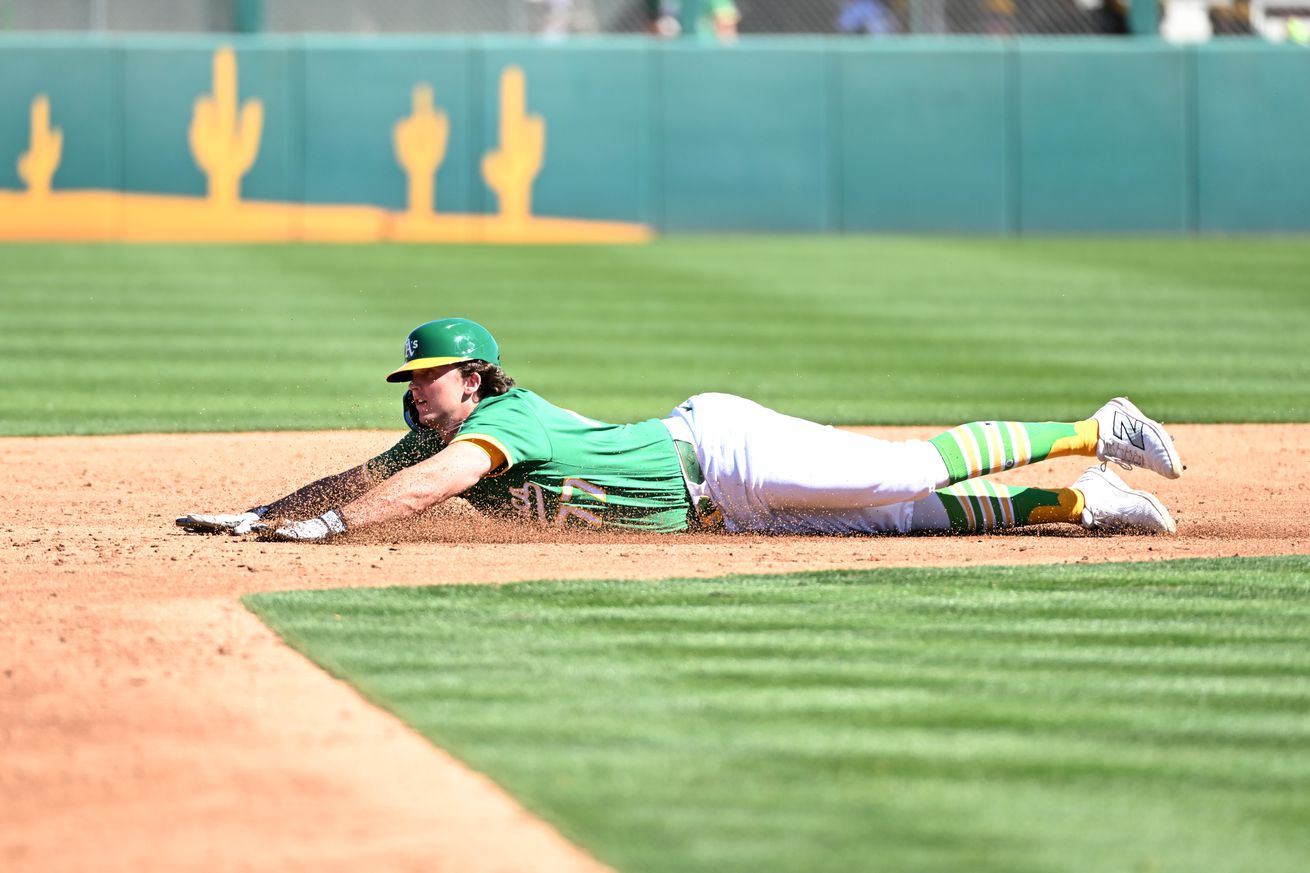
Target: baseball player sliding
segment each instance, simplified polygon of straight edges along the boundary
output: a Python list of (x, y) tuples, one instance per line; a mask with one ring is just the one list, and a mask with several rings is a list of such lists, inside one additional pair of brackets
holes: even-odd
[[(801, 534), (904, 533), (918, 531), (978, 532), (1043, 523), (1067, 523), (1104, 531), (1172, 533), (1176, 524), (1157, 497), (1127, 486), (1106, 464), (1143, 468), (1176, 479), (1183, 468), (1170, 435), (1125, 398), (1113, 398), (1088, 419), (1072, 423), (987, 421), (964, 424), (925, 441), (882, 441), (781, 414), (742, 398), (724, 394), (696, 394), (662, 418), (618, 426), (586, 418), (519, 387), (501, 370), (499, 345), (485, 327), (463, 318), (447, 318), (424, 323), (408, 334), (404, 364), (386, 377), (388, 382), (409, 382), (403, 408), (410, 430), (394, 447), (361, 465), (314, 482), (269, 504), (238, 514), (181, 516), (176, 523), (191, 533), (255, 534), (275, 540), (322, 540), (373, 525), (407, 518), (460, 494), (478, 509), (544, 525), (667, 532), (709, 530)], [(1099, 459), (1068, 488), (1053, 490), (998, 485), (980, 477), (1062, 455)]]

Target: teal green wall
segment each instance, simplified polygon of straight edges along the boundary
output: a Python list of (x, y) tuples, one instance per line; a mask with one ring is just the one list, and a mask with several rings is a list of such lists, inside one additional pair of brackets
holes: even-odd
[(1182, 48), (1150, 40), (913, 38), (891, 40), (747, 39), (733, 47), (620, 38), (551, 44), (502, 38), (150, 37), (77, 38), (5, 35), (0, 42), (0, 189), (20, 188), (15, 162), (27, 145), (29, 103), (38, 92), (52, 98), (52, 124), (64, 130), (64, 158), (54, 181), (56, 188), (102, 188), (194, 195), (204, 192), (204, 177), (190, 155), (187, 132), (195, 99), (211, 90), (212, 51), (222, 43), (236, 46), (240, 97), (265, 101), (264, 132), (257, 162), (241, 183), (246, 199), (405, 206), (405, 181), (392, 149), (392, 127), (409, 113), (412, 87), (426, 81), (450, 123), (450, 143), (435, 186), (440, 213), (494, 212), (495, 198), (481, 178), (481, 159), (498, 141), (498, 82), (505, 66), (518, 64), (526, 73), (528, 109), (547, 121), (546, 162), (533, 187), (537, 215), (646, 222), (663, 231), (923, 232), (984, 234), (1310, 232), (1310, 51), (1240, 39)]
[(1296, 45), (1267, 46), (1246, 42), (1219, 46), (1195, 54), (1197, 151), (1196, 178), (1198, 209), (1196, 229), (1202, 232), (1310, 231), (1310, 50)]
[(840, 172), (834, 189), (841, 203), (839, 228), (852, 231), (984, 233), (998, 234), (1016, 230), (1011, 191), (1014, 173), (1011, 155), (1014, 146), (1009, 108), (1010, 52), (1002, 41), (888, 41), (884, 50), (869, 51), (860, 43), (847, 43), (837, 56), (838, 124), (835, 128)]
[(1137, 50), (1130, 41), (1103, 40), (1070, 42), (1052, 39), (1021, 44), (1016, 51), (1016, 73), (1019, 183), (1018, 222), (1020, 231), (1068, 233), (1101, 232), (1181, 234), (1189, 229), (1192, 196), (1192, 134), (1188, 116), (1187, 51), (1167, 48)]
[[(472, 178), (480, 182), (480, 153), (495, 149), (499, 141), (499, 76), (507, 66), (518, 65), (525, 73), (528, 112), (543, 116), (547, 125), (545, 165), (534, 186), (534, 214), (655, 223), (654, 196), (650, 183), (654, 108), (653, 59), (640, 40), (574, 44), (488, 44), (476, 53), (477, 77), (485, 99), (475, 101), (482, 110), (479, 156), (474, 160)], [(495, 196), (481, 184), (486, 200), (485, 212), (495, 210)]]
[[(188, 134), (195, 100), (212, 92), (213, 43), (197, 39), (185, 45), (146, 44), (121, 52), (121, 98), (116, 104), (122, 120), (122, 186), (125, 191), (195, 195), (205, 193), (205, 177), (190, 154)], [(264, 104), (262, 132), (257, 160), (241, 182), (241, 194), (248, 200), (296, 201), (302, 196), (301, 121), (303, 103), (298, 89), (300, 53), (284, 47), (245, 43), (237, 52), (239, 101), (258, 97)]]
[(388, 41), (388, 50), (354, 40), (316, 43), (314, 50), (299, 52), (302, 103), (304, 200), (311, 203), (367, 203), (400, 210), (406, 206), (405, 176), (394, 155), (393, 126), (412, 112), (412, 89), (422, 81), (432, 86), (435, 106), (448, 117), (449, 133), (446, 156), (437, 173), (435, 185), (436, 208), (443, 212), (483, 212), (483, 190), (469, 170), (480, 158), (484, 145), (481, 132), (482, 102), (473, 98), (479, 90), (475, 54), (463, 40)]
[(661, 92), (657, 105), (663, 228), (701, 232), (722, 229), (829, 231), (840, 229), (832, 210), (832, 185), (836, 168), (831, 155), (831, 138), (837, 127), (830, 105), (833, 85), (832, 54), (816, 42), (762, 42), (745, 53), (682, 43), (657, 52), (656, 80)]
[(19, 155), (27, 150), (30, 140), (30, 108), (33, 97), (42, 92), (51, 99), (51, 126), (65, 130), (62, 159), (52, 184), (57, 188), (118, 188), (122, 186), (122, 114), (111, 108), (121, 105), (117, 84), (123, 53), (102, 43), (69, 44), (47, 43), (40, 47), (0, 40), (0, 190), (23, 187), (16, 168)]

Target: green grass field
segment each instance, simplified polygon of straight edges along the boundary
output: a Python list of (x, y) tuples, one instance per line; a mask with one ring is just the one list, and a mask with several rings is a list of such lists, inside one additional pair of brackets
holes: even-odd
[(635, 247), (173, 246), (0, 245), (0, 433), (11, 435), (156, 431), (397, 427), (400, 389), (380, 381), (401, 359), (401, 342), (412, 325), (455, 313), (483, 321), (501, 338), (507, 369), (528, 387), (593, 417), (629, 421), (662, 414), (690, 394), (713, 389), (740, 393), (785, 411), (837, 423), (949, 423), (980, 418), (1064, 419), (1086, 415), (1108, 397), (1125, 391), (1167, 421), (1301, 421), (1310, 416), (1305, 385), (1310, 377), (1310, 246), (1303, 240), (1017, 240), (793, 237), (675, 238)]
[(260, 594), (245, 601), (292, 645), (497, 782), (576, 841), (625, 873), (713, 871), (1183, 871), (1304, 871), (1310, 849), (1310, 559), (1298, 557), (1124, 565), (842, 572), (651, 583), (583, 582)]
[[(620, 871), (1301, 871), (1310, 848), (1310, 563), (1302, 557), (1081, 567), (857, 572), (652, 583), (583, 582), (266, 594), (245, 601), (295, 647), (480, 770)], [(1310, 247), (1304, 240), (989, 240), (792, 237), (676, 238), (641, 247), (0, 246), (0, 435), (370, 427), (400, 429), (400, 387), (383, 383), (411, 326), (432, 317), (461, 314), (486, 323), (502, 341), (507, 369), (526, 386), (592, 417), (628, 421), (661, 414), (692, 392), (725, 390), (828, 423), (951, 423), (979, 418), (1074, 419), (1123, 392), (1166, 421), (1309, 421)]]

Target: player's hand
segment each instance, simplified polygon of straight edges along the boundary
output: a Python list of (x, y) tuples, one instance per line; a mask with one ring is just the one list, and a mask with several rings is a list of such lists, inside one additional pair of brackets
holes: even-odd
[(176, 518), (176, 524), (188, 533), (203, 534), (217, 534), (244, 535), (252, 532), (253, 527), (267, 511), (267, 507), (261, 506), (239, 514), (189, 514)]
[(284, 521), (275, 526), (261, 522), (254, 525), (253, 529), (262, 539), (282, 541), (320, 541), (345, 532), (346, 528), (345, 523), (338, 511), (331, 510), (316, 518), (298, 521)]

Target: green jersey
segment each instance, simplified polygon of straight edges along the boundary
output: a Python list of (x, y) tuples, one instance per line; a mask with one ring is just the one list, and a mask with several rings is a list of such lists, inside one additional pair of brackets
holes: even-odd
[[(462, 495), (478, 508), (555, 526), (615, 527), (665, 532), (687, 530), (690, 502), (672, 437), (658, 418), (633, 424), (606, 424), (555, 406), (531, 391), (515, 388), (503, 395), (482, 399), (453, 441), (470, 441), (486, 449), (493, 459), (494, 470)], [(387, 452), (368, 462), (369, 470), (385, 477), (435, 455), (444, 446), (432, 431), (413, 431)]]

